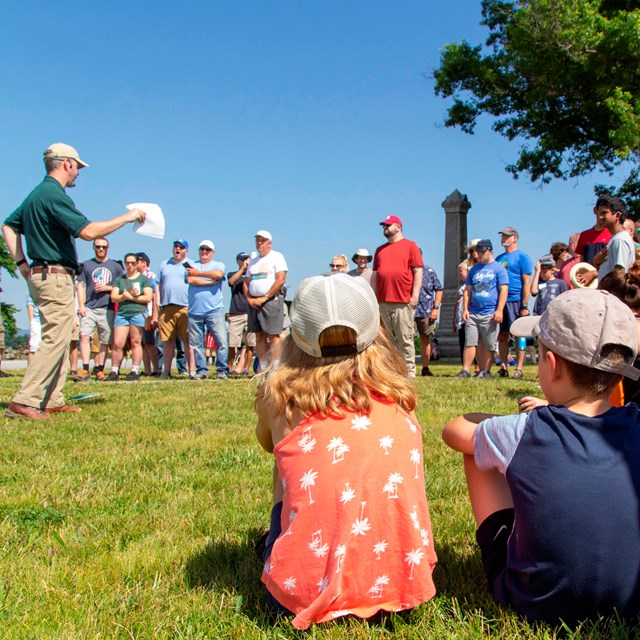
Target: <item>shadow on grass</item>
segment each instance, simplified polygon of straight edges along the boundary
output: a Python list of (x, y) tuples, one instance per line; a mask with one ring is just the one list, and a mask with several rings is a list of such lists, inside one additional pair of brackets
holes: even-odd
[[(267, 603), (266, 590), (261, 581), (262, 562), (256, 554), (254, 546), (264, 533), (264, 529), (253, 528), (247, 531), (243, 540), (219, 540), (211, 542), (202, 550), (190, 558), (185, 565), (187, 583), (190, 588), (200, 588), (229, 593), (236, 598), (236, 611), (251, 619), (257, 626), (266, 631), (280, 624), (296, 638), (297, 634), (290, 625), (290, 616), (271, 612)], [(381, 612), (366, 620), (355, 623), (393, 633), (396, 628), (402, 628), (409, 624), (412, 610), (397, 612)], [(325, 624), (348, 628), (358, 618), (347, 616)]]
[(212, 541), (203, 549), (188, 560), (185, 566), (187, 582), (190, 588), (200, 588), (233, 593), (239, 598), (237, 605), (245, 615), (257, 621), (266, 619), (268, 611), (264, 589), (261, 580), (262, 562), (255, 553), (254, 544), (264, 534), (264, 529), (251, 528), (240, 541), (237, 537)]

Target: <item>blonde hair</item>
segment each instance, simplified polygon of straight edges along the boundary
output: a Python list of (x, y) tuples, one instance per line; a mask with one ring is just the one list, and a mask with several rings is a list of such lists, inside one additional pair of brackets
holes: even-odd
[(332, 262), (333, 262), (338, 259), (339, 260), (344, 262), (344, 266), (348, 268), (349, 263), (348, 260), (347, 256), (343, 254), (338, 254), (340, 255), (336, 255), (332, 258)]
[[(324, 416), (343, 416), (343, 409), (368, 415), (371, 410), (371, 395), (378, 396), (383, 400), (397, 404), (406, 411), (414, 411), (416, 404), (416, 391), (408, 381), (406, 367), (382, 324), (378, 334), (372, 344), (360, 353), (346, 356), (315, 358), (301, 351), (289, 335), (283, 342), (279, 364), (268, 372), (257, 390), (256, 404), (268, 402), (276, 414), (285, 413), (288, 423), (292, 424), (293, 411), (297, 409), (305, 416), (318, 413)], [(355, 343), (355, 331), (349, 327), (333, 326), (324, 330), (320, 337), (320, 346), (338, 346)]]

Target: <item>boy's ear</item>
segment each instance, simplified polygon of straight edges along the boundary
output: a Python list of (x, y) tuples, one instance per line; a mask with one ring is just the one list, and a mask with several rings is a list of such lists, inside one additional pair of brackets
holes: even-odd
[(564, 364), (561, 358), (558, 358), (554, 352), (547, 350), (546, 355), (550, 372), (550, 376), (551, 380), (555, 380), (562, 376), (565, 371)]

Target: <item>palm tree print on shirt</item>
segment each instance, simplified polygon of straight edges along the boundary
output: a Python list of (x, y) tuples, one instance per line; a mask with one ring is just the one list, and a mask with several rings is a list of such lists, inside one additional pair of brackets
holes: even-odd
[(365, 502), (361, 502), (361, 513), (360, 518), (357, 518), (352, 526), (351, 530), (351, 534), (356, 536), (360, 535), (365, 536), (367, 531), (371, 530), (371, 525), (368, 518), (364, 518), (364, 508), (367, 503)]
[(394, 440), (389, 434), (379, 439), (379, 443), (380, 447), (384, 450), (384, 455), (389, 455), (389, 449), (393, 446)]
[(344, 504), (348, 503), (355, 498), (355, 490), (350, 487), (350, 483), (345, 483), (345, 490), (342, 491), (341, 494), (340, 502)]
[(333, 437), (327, 446), (328, 450), (333, 452), (333, 457), (332, 464), (335, 464), (344, 460), (344, 454), (350, 450), (349, 446), (345, 444), (342, 437)]
[(405, 561), (411, 566), (409, 580), (413, 580), (413, 573), (415, 565), (420, 565), (421, 561), (424, 556), (424, 551), (419, 548), (406, 553)]
[(382, 597), (383, 593), (383, 587), (389, 583), (390, 579), (388, 575), (384, 574), (377, 578), (372, 586), (367, 592), (374, 598), (378, 598)]
[(328, 576), (325, 576), (317, 582), (316, 585), (318, 588), (318, 593), (322, 593), (327, 588), (329, 580)]
[(308, 545), (309, 549), (313, 551), (315, 557), (318, 558), (323, 557), (327, 555), (330, 546), (326, 543), (322, 544), (322, 530), (318, 530), (312, 534), (312, 541)]
[(389, 475), (387, 482), (384, 486), (382, 491), (389, 494), (388, 497), (390, 499), (398, 499), (398, 485), (403, 483), (403, 477), (399, 472), (395, 472)]
[(344, 560), (346, 553), (346, 545), (342, 544), (337, 546), (334, 552), (334, 556), (337, 560), (336, 567), (336, 573), (339, 573), (341, 571)]
[(412, 433), (416, 433), (417, 431), (417, 426), (412, 422), (410, 418), (405, 418), (405, 419)]
[(314, 471), (311, 469), (305, 473), (300, 480), (302, 490), (308, 490), (309, 494), (309, 505), (314, 503), (311, 492), (311, 487), (315, 485), (315, 481), (319, 473)]
[(291, 576), (284, 581), (283, 585), (285, 589), (288, 593), (292, 594), (296, 586), (297, 579), (292, 576)]
[(410, 460), (415, 466), (415, 474), (414, 479), (419, 479), (418, 472), (418, 468), (420, 464), (421, 460), (420, 454), (419, 450), (414, 448), (410, 452)]
[(388, 546), (387, 542), (383, 540), (376, 543), (373, 548), (373, 551), (376, 556), (377, 561), (381, 559), (380, 558), (381, 554), (385, 552)]
[(359, 432), (359, 431), (364, 430), (368, 430), (368, 426), (372, 424), (371, 420), (365, 415), (361, 415), (357, 414), (352, 420), (352, 426), (351, 428)]
[(298, 439), (297, 443), (303, 453), (308, 453), (312, 451), (318, 441), (312, 437), (311, 432), (311, 427), (303, 431), (303, 435)]

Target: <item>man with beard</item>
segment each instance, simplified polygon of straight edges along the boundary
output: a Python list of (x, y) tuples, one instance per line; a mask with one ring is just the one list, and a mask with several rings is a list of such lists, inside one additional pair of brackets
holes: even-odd
[[(42, 342), (26, 372), (19, 390), (6, 410), (5, 415), (11, 418), (23, 417), (36, 420), (48, 420), (48, 414), (60, 412), (80, 412), (79, 408), (65, 404), (62, 389), (68, 368), (68, 351), (73, 331), (75, 311), (74, 278), (78, 264), (74, 238), (79, 237), (84, 240), (103, 238), (128, 223), (145, 221), (146, 213), (138, 209), (133, 209), (110, 220), (93, 223), (77, 209), (64, 189), (74, 187), (80, 170), (89, 165), (82, 161), (74, 148), (63, 143), (54, 143), (43, 153), (47, 176), (4, 222), (2, 229), (7, 248), (28, 284), (30, 294), (39, 308), (42, 326)], [(22, 242), (23, 234), (31, 264), (28, 263)]]
[(422, 284), (423, 268), (422, 256), (418, 244), (403, 237), (403, 225), (401, 219), (394, 215), (389, 215), (380, 223), (388, 243), (376, 249), (373, 264), (375, 290), (383, 320), (398, 349), (406, 364), (409, 377), (415, 377), (416, 372), (414, 336), (414, 317)]

